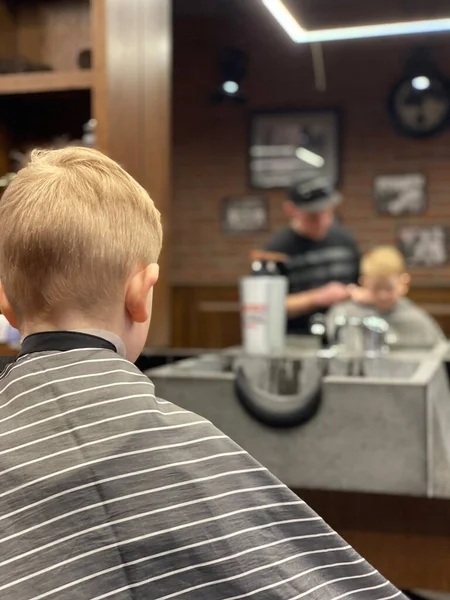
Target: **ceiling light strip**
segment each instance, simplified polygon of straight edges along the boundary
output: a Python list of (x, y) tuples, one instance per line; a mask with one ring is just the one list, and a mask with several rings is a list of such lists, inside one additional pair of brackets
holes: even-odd
[(306, 31), (295, 40), (298, 43), (308, 43), (334, 41), (381, 37), (431, 33), (450, 31), (450, 18), (444, 19), (409, 22), (401, 22), (397, 23), (362, 26)]
[(360, 26), (336, 28), (306, 31), (289, 11), (282, 0), (262, 0), (262, 2), (295, 43), (312, 43), (381, 37), (431, 33), (450, 31), (450, 18), (405, 22)]
[(262, 0), (263, 3), (276, 20), (291, 38), (293, 41), (297, 42), (299, 38), (305, 31), (300, 24), (287, 8), (281, 0)]

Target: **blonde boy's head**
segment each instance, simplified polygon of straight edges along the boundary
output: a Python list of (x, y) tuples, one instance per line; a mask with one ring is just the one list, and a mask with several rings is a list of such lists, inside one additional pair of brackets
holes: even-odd
[(402, 254), (394, 246), (380, 246), (369, 252), (364, 255), (361, 261), (361, 284), (370, 291), (373, 300), (373, 304), (381, 311), (389, 311), (395, 306), (399, 299), (407, 293), (410, 278), (406, 271), (406, 265)]
[(18, 324), (54, 320), (65, 314), (77, 313), (91, 319), (108, 319), (108, 310), (116, 306), (124, 298), (127, 282), (132, 275), (158, 261), (162, 243), (162, 230), (159, 212), (145, 190), (114, 161), (97, 151), (84, 148), (71, 147), (61, 150), (33, 152), (29, 164), (17, 174), (0, 200), (0, 277), (3, 290)]

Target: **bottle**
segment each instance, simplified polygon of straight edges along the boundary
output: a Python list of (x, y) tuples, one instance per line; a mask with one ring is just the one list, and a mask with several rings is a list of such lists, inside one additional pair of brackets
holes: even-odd
[(286, 326), (287, 314), (286, 316), (285, 300), (288, 290), (288, 280), (281, 272), (281, 268), (277, 263), (283, 263), (285, 256), (280, 261), (280, 256), (272, 253), (258, 252), (252, 254), (252, 274), (241, 279), (240, 284), (241, 317), (242, 337), (244, 351), (249, 354), (268, 356), (281, 353), (285, 347)]

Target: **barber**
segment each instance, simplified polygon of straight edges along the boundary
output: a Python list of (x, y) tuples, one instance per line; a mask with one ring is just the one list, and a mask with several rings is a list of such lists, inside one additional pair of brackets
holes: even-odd
[(318, 178), (299, 183), (291, 189), (290, 198), (283, 203), (284, 212), (289, 221), (289, 225), (277, 233), (267, 246), (265, 250), (286, 255), (285, 269), (289, 282), (289, 293), (286, 300), (288, 319), (288, 334), (302, 334), (309, 333), (311, 316), (319, 312), (324, 312), (333, 305), (346, 299), (351, 295), (359, 275), (359, 252), (355, 241), (349, 232), (338, 223), (335, 214), (336, 208), (342, 200), (342, 196), (323, 179)]

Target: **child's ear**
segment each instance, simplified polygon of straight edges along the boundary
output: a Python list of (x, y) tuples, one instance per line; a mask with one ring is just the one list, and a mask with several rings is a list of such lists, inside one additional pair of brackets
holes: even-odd
[(402, 288), (402, 292), (403, 296), (408, 294), (410, 285), (411, 279), (410, 275), (406, 273), (403, 273), (400, 278)]
[(13, 328), (18, 329), (18, 324), (13, 312), (12, 308), (5, 294), (3, 286), (0, 281), (0, 310)]
[(125, 297), (125, 301), (126, 309), (132, 321), (138, 323), (144, 323), (150, 319), (151, 309), (151, 305), (150, 298), (153, 286), (156, 284), (159, 274), (159, 266), (156, 264), (150, 264), (145, 268), (132, 275), (127, 282)]

